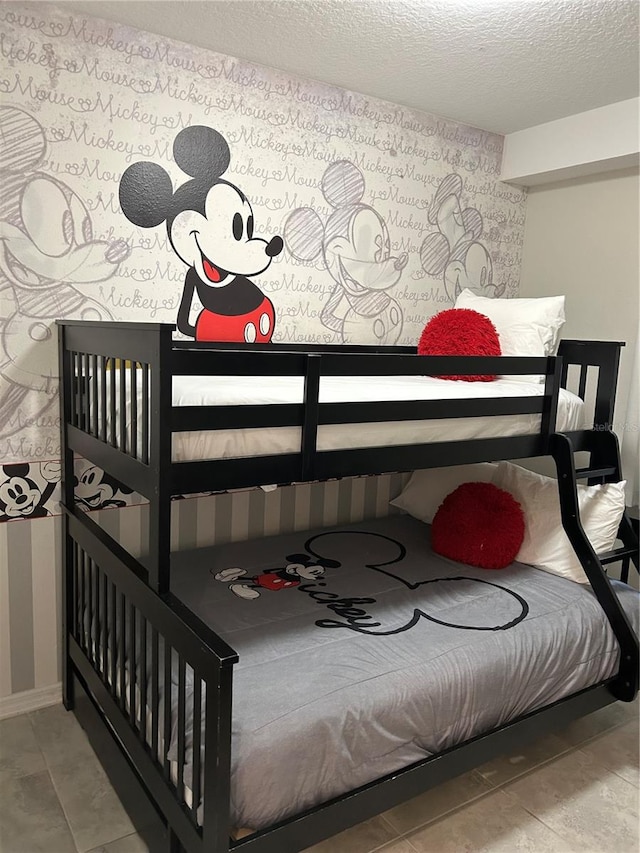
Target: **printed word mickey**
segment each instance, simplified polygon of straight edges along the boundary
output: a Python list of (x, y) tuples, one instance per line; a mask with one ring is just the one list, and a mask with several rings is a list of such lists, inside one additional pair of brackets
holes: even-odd
[[(174, 191), (171, 178), (162, 166), (151, 162), (138, 162), (127, 168), (120, 181), (119, 198), (124, 215), (135, 225), (149, 229), (165, 222), (170, 243), (177, 256), (188, 266), (177, 322), (178, 331), (199, 341), (269, 343), (274, 332), (275, 314), (273, 304), (249, 278), (264, 272), (283, 247), (282, 239), (275, 235), (270, 241), (254, 236), (254, 216), (250, 203), (238, 187), (221, 178), (231, 161), (228, 143), (216, 130), (203, 126), (192, 126), (181, 131), (174, 140), (173, 153), (177, 165), (192, 178)], [(190, 318), (194, 295), (203, 307), (193, 324)]]

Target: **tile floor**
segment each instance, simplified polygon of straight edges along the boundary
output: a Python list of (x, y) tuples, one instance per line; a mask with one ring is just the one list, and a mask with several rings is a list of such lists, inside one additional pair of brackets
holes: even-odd
[[(500, 758), (310, 849), (307, 853), (488, 853), (527, 851), (545, 853), (638, 853), (639, 837), (638, 701), (629, 706), (619, 702), (538, 741), (520, 754)], [(78, 722), (61, 705), (0, 721), (0, 852), (7, 853), (140, 853), (149, 850), (119, 800)]]

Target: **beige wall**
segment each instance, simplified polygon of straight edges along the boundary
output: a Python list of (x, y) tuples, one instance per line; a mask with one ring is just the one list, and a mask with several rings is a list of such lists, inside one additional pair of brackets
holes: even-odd
[(638, 320), (640, 271), (639, 250), (639, 170), (635, 168), (531, 188), (528, 201), (520, 295), (524, 297), (565, 294), (567, 321), (563, 333), (565, 337), (627, 341), (622, 358), (615, 418), (615, 428), (623, 442), (623, 461), (625, 474), (632, 483), (628, 497), (638, 504)]

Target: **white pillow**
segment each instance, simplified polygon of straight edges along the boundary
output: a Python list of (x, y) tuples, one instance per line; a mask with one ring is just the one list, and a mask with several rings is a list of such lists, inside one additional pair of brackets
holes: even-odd
[[(565, 320), (565, 297), (517, 298), (491, 298), (478, 296), (469, 289), (464, 289), (457, 298), (455, 308), (472, 309), (488, 317), (494, 325), (498, 333), (503, 356), (534, 356), (539, 357), (556, 355), (560, 341), (560, 336)], [(519, 381), (541, 381), (541, 376), (507, 376), (503, 378)]]
[[(533, 472), (508, 462), (499, 462), (493, 483), (508, 492), (520, 503), (525, 517), (525, 536), (516, 560), (579, 583), (589, 582), (562, 526), (557, 480)], [(610, 550), (614, 545), (625, 505), (624, 482), (592, 486), (577, 485), (581, 523), (596, 553)]]
[(496, 463), (480, 463), (448, 467), (419, 470), (414, 472), (401, 494), (390, 502), (393, 506), (398, 507), (417, 519), (430, 524), (443, 500), (461, 484), (469, 482), (491, 482), (497, 469)]

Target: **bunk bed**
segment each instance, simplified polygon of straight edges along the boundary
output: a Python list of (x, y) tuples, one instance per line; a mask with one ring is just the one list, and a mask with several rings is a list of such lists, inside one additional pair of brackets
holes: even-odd
[[(167, 850), (293, 853), (366, 819), (533, 737), (618, 699), (632, 701), (638, 688), (638, 641), (620, 596), (607, 576), (605, 565), (621, 560), (625, 579), (630, 560), (638, 567), (638, 542), (628, 517), (623, 516), (618, 535), (624, 545), (605, 555), (595, 555), (580, 523), (576, 483), (618, 482), (621, 476), (617, 439), (611, 430), (621, 343), (563, 341), (556, 358), (423, 357), (410, 347), (384, 347), (207, 344), (174, 340), (172, 325), (59, 321), (63, 469), (62, 506), (64, 517), (63, 700), (73, 710), (78, 690), (87, 694), (167, 825)], [(563, 525), (589, 579), (597, 611), (604, 614), (615, 648), (608, 671), (574, 687), (569, 679), (562, 695), (469, 730), (464, 728), (438, 748), (404, 756), (402, 762), (332, 791), (330, 786), (292, 805), (278, 817), (255, 822), (246, 837), (232, 836), (232, 743), (235, 715), (252, 699), (247, 675), (232, 681), (240, 670), (238, 648), (255, 648), (270, 630), (265, 622), (250, 626), (253, 633), (243, 643), (242, 619), (223, 581), (241, 557), (232, 549), (170, 554), (170, 502), (177, 495), (272, 484), (282, 484), (537, 456), (552, 456), (557, 466)], [(74, 454), (87, 459), (149, 500), (149, 549), (144, 558), (135, 558), (74, 503)], [(428, 376), (488, 374), (544, 377), (536, 393), (525, 393), (517, 382), (494, 394), (477, 389), (467, 398), (442, 394), (421, 400), (415, 384)], [(385, 548), (402, 537), (421, 536), (411, 519), (390, 517), (382, 526), (352, 530), (378, 538), (365, 562), (393, 580)], [(318, 557), (317, 532), (250, 545), (262, 560), (304, 560), (300, 543)], [(597, 372), (592, 423), (585, 430), (566, 390), (571, 365), (579, 371), (578, 398), (585, 398), (593, 371)], [(190, 395), (189, 388), (228, 383), (224, 377), (252, 377), (253, 390), (248, 397)], [(372, 617), (347, 598), (332, 613), (361, 627), (348, 636), (360, 639)], [(522, 619), (526, 603), (512, 591), (501, 623), (490, 628), (493, 637)], [(424, 618), (445, 625), (430, 609), (430, 588), (403, 580), (404, 587), (420, 592)], [(198, 592), (215, 573), (210, 604), (224, 618), (211, 620)], [(244, 742), (244, 766), (265, 756), (265, 741), (253, 750)], [(307, 583), (306, 610), (328, 601)], [(576, 468), (574, 453), (589, 452), (588, 467)], [(390, 394), (387, 379), (406, 383), (406, 390)], [(455, 424), (478, 424), (476, 431), (456, 433)], [(284, 396), (272, 390), (284, 376), (289, 387)], [(274, 777), (265, 777), (264, 789), (278, 787)], [(206, 436), (225, 433), (225, 440), (211, 443)], [(241, 430), (241, 445), (226, 439)], [(184, 441), (185, 434), (202, 436), (204, 440)], [(265, 440), (280, 431), (283, 442)], [(548, 597), (565, 594), (553, 586)], [(323, 564), (336, 565), (334, 553)]]

